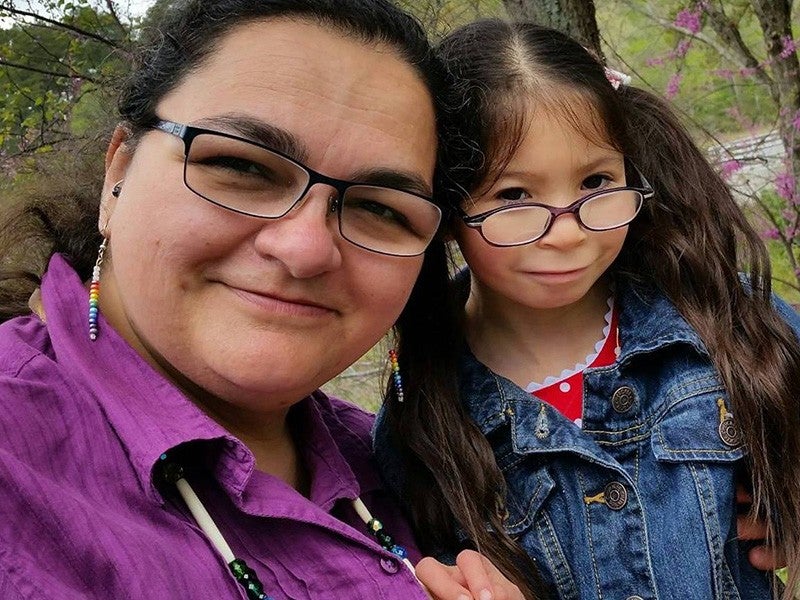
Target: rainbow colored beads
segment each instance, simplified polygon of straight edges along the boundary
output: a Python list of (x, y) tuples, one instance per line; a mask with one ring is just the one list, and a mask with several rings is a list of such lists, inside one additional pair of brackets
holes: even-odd
[(404, 402), (404, 395), (397, 354), (395, 349), (389, 350), (389, 355), (391, 366), (393, 382), (396, 390), (398, 402)]
[(98, 330), (99, 299), (100, 283), (100, 272), (104, 254), (106, 247), (106, 239), (104, 238), (98, 252), (98, 256), (93, 271), (89, 292), (89, 310), (88, 314), (89, 326), (89, 336), (92, 341), (97, 340)]

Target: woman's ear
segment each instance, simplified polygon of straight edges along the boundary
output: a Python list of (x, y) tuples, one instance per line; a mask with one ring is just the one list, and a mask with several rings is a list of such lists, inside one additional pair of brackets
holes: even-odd
[(131, 133), (129, 129), (123, 125), (118, 125), (114, 131), (105, 156), (105, 175), (100, 206), (98, 226), (104, 237), (109, 237), (108, 224), (121, 191), (122, 184), (133, 154), (129, 144)]

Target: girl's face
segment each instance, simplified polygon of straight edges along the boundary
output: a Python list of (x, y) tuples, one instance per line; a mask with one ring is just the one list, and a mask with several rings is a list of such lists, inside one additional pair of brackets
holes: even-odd
[[(405, 304), (422, 265), (422, 257), (393, 257), (367, 251), (342, 239), (335, 214), (329, 211), (332, 186), (315, 184), (300, 203), (281, 219), (263, 219), (237, 214), (202, 199), (183, 184), (184, 145), (181, 139), (157, 130), (144, 134), (134, 153), (111, 146), (101, 227), (109, 240), (110, 258), (101, 275), (101, 312), (142, 355), (185, 388), (249, 411), (281, 411), (336, 375), (363, 354), (391, 327)], [(408, 191), (431, 192), (436, 150), (435, 124), (431, 97), (417, 73), (389, 48), (363, 43), (306, 21), (272, 20), (237, 27), (223, 39), (209, 60), (192, 72), (158, 104), (159, 118), (247, 137), (278, 147), (313, 169), (336, 179), (389, 182)], [(125, 179), (117, 199), (109, 194), (113, 182)]]
[[(619, 254), (627, 233), (628, 226), (609, 231), (595, 232), (584, 229), (572, 214), (563, 214), (555, 219), (547, 233), (535, 242), (515, 247), (495, 247), (485, 241), (477, 229), (469, 228), (460, 220), (456, 227), (456, 238), (472, 274), (472, 290), (485, 301), (537, 310), (564, 308), (579, 302), (598, 281)], [(600, 190), (625, 185), (624, 155), (608, 146), (602, 146), (588, 139), (563, 118), (543, 111), (530, 111), (528, 117), (530, 126), (518, 150), (498, 180), (489, 187), (483, 186), (463, 208), (468, 215), (475, 215), (499, 207), (521, 202), (536, 202), (556, 207), (566, 207), (587, 194)], [(595, 115), (590, 113), (586, 116), (588, 129), (594, 127), (590, 121)]]

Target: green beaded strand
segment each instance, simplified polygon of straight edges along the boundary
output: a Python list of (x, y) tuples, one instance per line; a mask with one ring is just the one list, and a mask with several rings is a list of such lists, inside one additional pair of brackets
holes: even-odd
[[(275, 600), (263, 592), (263, 585), (259, 580), (255, 572), (241, 559), (235, 559), (228, 564), (228, 566), (237, 581), (245, 590), (249, 600)], [(177, 481), (184, 478), (184, 470), (180, 464), (169, 460), (167, 453), (160, 455), (161, 471), (161, 476), (163, 480), (170, 484), (175, 485)]]
[(385, 550), (393, 553), (401, 559), (405, 560), (408, 556), (407, 550), (402, 546), (395, 544), (393, 537), (383, 530), (383, 524), (373, 517), (367, 524), (367, 528), (369, 532)]
[(263, 586), (258, 579), (255, 572), (249, 568), (245, 561), (241, 559), (234, 559), (228, 566), (236, 579), (245, 590), (250, 600), (274, 600), (271, 596), (267, 596), (263, 591)]

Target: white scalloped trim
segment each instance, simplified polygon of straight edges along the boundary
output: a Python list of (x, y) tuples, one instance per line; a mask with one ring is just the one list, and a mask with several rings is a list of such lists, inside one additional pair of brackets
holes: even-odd
[(571, 369), (564, 369), (559, 376), (547, 376), (542, 383), (534, 382), (529, 383), (524, 389), (530, 393), (549, 386), (555, 383), (560, 382), (578, 373), (583, 371), (595, 360), (605, 344), (609, 336), (614, 302), (613, 294), (607, 299), (608, 310), (604, 315), (605, 324), (602, 331), (603, 337), (594, 345), (594, 352), (586, 356), (583, 363), (578, 363)]

